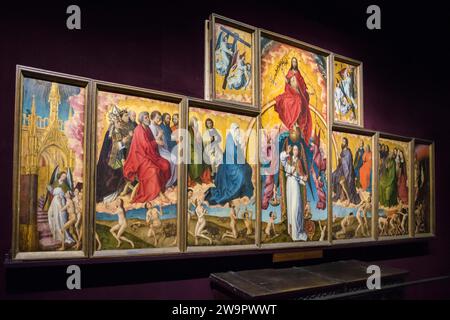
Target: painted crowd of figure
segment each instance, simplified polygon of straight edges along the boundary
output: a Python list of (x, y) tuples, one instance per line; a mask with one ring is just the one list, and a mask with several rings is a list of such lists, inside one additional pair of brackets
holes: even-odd
[(233, 200), (244, 197), (252, 198), (254, 191), (254, 187), (252, 181), (252, 168), (247, 162), (245, 154), (246, 143), (241, 133), (241, 129), (237, 123), (231, 123), (225, 142), (225, 150), (222, 151), (221, 146), (222, 138), (219, 132), (214, 126), (214, 121), (208, 118), (205, 122), (205, 127), (202, 135), (198, 119), (195, 116), (190, 119), (188, 128), (190, 139), (190, 159), (188, 179), (188, 185), (191, 187), (198, 183), (212, 183), (215, 185), (208, 189), (205, 195), (205, 200), (211, 205), (223, 205)]
[(165, 193), (173, 190), (177, 183), (177, 153), (174, 149), (179, 147), (175, 132), (178, 128), (178, 114), (161, 113), (157, 111), (139, 113), (137, 123), (135, 111), (120, 110), (117, 106), (113, 106), (109, 116), (109, 127), (104, 138), (97, 166), (97, 183), (96, 202), (113, 202), (117, 197), (126, 195), (131, 192), (131, 203), (146, 203), (158, 197), (162, 202), (171, 203)]
[(56, 243), (60, 243), (58, 250), (64, 250), (72, 247), (76, 250), (80, 250), (82, 244), (83, 232), (83, 197), (81, 184), (73, 185), (73, 179), (70, 167), (66, 171), (62, 171), (57, 165), (52, 174), (51, 179), (47, 187), (47, 194), (41, 205), (42, 209), (48, 207), (47, 213), (48, 223), (52, 239)]
[[(297, 58), (292, 57), (290, 69), (285, 76), (285, 88), (283, 93), (276, 97), (274, 109), (278, 115), (282, 125), (265, 132), (263, 147), (263, 186), (262, 209), (267, 210), (271, 204), (274, 208), (282, 204), (282, 214), (281, 221), (287, 224), (287, 231), (293, 241), (299, 240), (304, 241), (308, 240), (307, 234), (305, 230), (305, 219), (311, 220), (310, 202), (314, 202), (316, 210), (326, 210), (326, 158), (323, 147), (321, 146), (320, 131), (316, 129), (313, 137), (312, 132), (313, 125), (310, 107), (309, 95), (305, 81), (298, 67)], [(276, 237), (274, 222), (276, 218), (276, 213), (272, 210), (269, 214), (269, 220), (266, 225), (265, 233), (268, 239)], [(278, 163), (282, 163), (277, 173), (276, 168)]]
[[(221, 239), (230, 238), (237, 239), (239, 235), (237, 228), (238, 213), (240, 210), (247, 230), (246, 235), (253, 234), (252, 211), (245, 207), (245, 210), (236, 208), (234, 201), (247, 197), (250, 201), (254, 195), (254, 187), (252, 179), (253, 171), (246, 158), (246, 143), (238, 123), (231, 123), (225, 141), (225, 149), (222, 151), (222, 135), (214, 126), (213, 120), (209, 118), (205, 120), (203, 131), (197, 117), (193, 115), (190, 119), (188, 129), (190, 141), (190, 163), (188, 167), (188, 219), (188, 227), (190, 219), (195, 216), (197, 220), (194, 232), (188, 231), (195, 239), (196, 246), (200, 238), (207, 239), (211, 245), (213, 240), (207, 229), (207, 222), (208, 208), (212, 206), (228, 207), (230, 211), (230, 230), (221, 235)], [(192, 188), (199, 184), (208, 187), (204, 193), (194, 200)]]
[(384, 214), (379, 216), (378, 221), (379, 235), (383, 236), (401, 235), (407, 233), (408, 209), (408, 201), (409, 197), (408, 190), (408, 182), (407, 165), (404, 151), (399, 148), (390, 149), (388, 145), (381, 143), (379, 145), (379, 204)]
[(342, 137), (341, 151), (337, 159), (337, 167), (332, 173), (332, 198), (333, 202), (342, 206), (355, 208), (356, 216), (352, 211), (340, 221), (340, 229), (336, 233), (336, 238), (347, 238), (349, 232), (354, 231), (353, 236), (361, 236), (366, 237), (370, 235), (370, 227), (367, 213), (371, 211), (372, 199), (371, 195), (372, 191), (372, 152), (369, 144), (365, 144), (362, 140), (354, 155), (349, 147), (349, 142), (347, 137)]
[(389, 146), (384, 144), (379, 144), (379, 197), (380, 205), (387, 208), (394, 207), (398, 205), (408, 205), (407, 165), (403, 150), (396, 148), (390, 150)]
[[(172, 203), (166, 193), (174, 191), (177, 185), (177, 162), (178, 134), (174, 131), (178, 130), (178, 114), (162, 113), (156, 110), (149, 113), (145, 111), (139, 113), (137, 121), (135, 112), (131, 110), (121, 109), (113, 105), (108, 115), (109, 119), (109, 126), (104, 138), (97, 165), (97, 182), (96, 199), (97, 203), (104, 203), (108, 205), (113, 205), (115, 209), (111, 214), (118, 216), (118, 222), (110, 228), (110, 232), (117, 241), (117, 248), (121, 245), (122, 241), (128, 242), (134, 249), (134, 243), (123, 235), (128, 225), (123, 198), (130, 194), (130, 204), (144, 204), (147, 210), (146, 223), (149, 227), (148, 238), (154, 237), (156, 246), (157, 242), (155, 230), (161, 226), (159, 219), (161, 213), (154, 215), (155, 207), (152, 202), (157, 200), (161, 203), (166, 204)], [(97, 234), (95, 234), (99, 251), (101, 247), (101, 243)], [(131, 225), (134, 229), (137, 225)]]
[[(215, 59), (216, 73), (224, 77), (222, 85), (222, 89), (230, 89), (234, 90), (245, 89), (249, 86), (251, 79), (252, 68), (250, 63), (246, 62), (246, 53), (244, 52), (240, 53), (237, 47), (238, 41), (246, 46), (251, 47), (251, 44), (240, 38), (238, 34), (231, 31), (222, 26), (217, 38), (215, 49)], [(231, 36), (232, 42), (228, 42)]]

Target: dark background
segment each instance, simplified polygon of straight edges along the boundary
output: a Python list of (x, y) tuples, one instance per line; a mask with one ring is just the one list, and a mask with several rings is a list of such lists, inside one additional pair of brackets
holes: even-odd
[[(269, 1), (231, 1), (170, 1), (124, 2), (36, 1), (31, 4), (15, 1), (0, 4), (0, 106), (2, 122), (0, 126), (0, 160), (1, 176), (0, 189), (0, 298), (181, 298), (202, 299), (213, 298), (208, 279), (209, 272), (267, 267), (272, 267), (270, 254), (236, 254), (231, 256), (197, 257), (167, 261), (112, 261), (100, 263), (82, 263), (82, 290), (77, 292), (65, 290), (65, 263), (47, 263), (43, 265), (6, 266), (2, 263), (11, 246), (11, 206), (15, 79), (15, 68), (18, 64), (124, 84), (166, 91), (203, 98), (204, 20), (213, 12), (259, 27), (298, 39), (364, 62), (364, 107), (366, 128), (403, 135), (436, 140), (436, 202), (437, 238), (426, 241), (361, 248), (333, 249), (325, 252), (325, 260), (354, 258), (409, 269), (411, 280), (450, 274), (450, 221), (448, 209), (449, 154), (448, 141), (450, 88), (447, 45), (450, 31), (450, 14), (441, 4), (428, 1), (417, 4), (410, 2), (385, 3), (381, 2)], [(407, 290), (407, 298), (450, 298), (450, 286), (448, 281), (413, 287)], [(66, 28), (66, 7), (71, 4), (79, 4), (82, 12), (82, 30), (71, 31)], [(382, 30), (366, 29), (366, 9), (371, 3), (381, 6)]]

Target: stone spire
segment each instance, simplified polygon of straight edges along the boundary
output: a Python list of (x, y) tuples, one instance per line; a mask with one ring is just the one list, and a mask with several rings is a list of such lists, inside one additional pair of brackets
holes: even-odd
[(53, 82), (51, 85), (50, 93), (49, 94), (48, 101), (50, 105), (50, 112), (49, 119), (50, 125), (57, 125), (58, 123), (58, 110), (60, 102), (60, 98), (59, 87), (57, 83)]

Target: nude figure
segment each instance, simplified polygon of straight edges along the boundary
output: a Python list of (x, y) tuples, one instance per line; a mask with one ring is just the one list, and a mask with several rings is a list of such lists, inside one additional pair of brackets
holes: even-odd
[(208, 231), (206, 230), (205, 229), (206, 225), (206, 221), (205, 214), (207, 214), (207, 210), (203, 207), (201, 202), (196, 200), (195, 201), (194, 203), (196, 207), (195, 212), (197, 216), (197, 223), (196, 223), (194, 235), (195, 235), (195, 244), (198, 245), (198, 238), (203, 238), (209, 241), (210, 244), (212, 244), (212, 239), (204, 234)]
[(188, 201), (187, 202), (187, 227), (188, 233), (194, 237), (195, 237), (195, 234), (191, 231), (189, 230), (190, 226), (190, 222), (191, 216), (192, 216), (196, 213), (191, 210), (191, 207), (194, 205), (192, 201), (193, 191), (193, 190), (189, 188), (187, 192)]
[(116, 211), (112, 213), (118, 216), (118, 223), (112, 227), (111, 226), (110, 232), (116, 239), (118, 243), (116, 247), (119, 248), (121, 244), (122, 240), (128, 242), (134, 249), (134, 243), (123, 235), (127, 227), (126, 212), (124, 207), (124, 203), (122, 199), (118, 198), (116, 201), (117, 207), (116, 206)]
[(244, 224), (246, 228), (246, 235), (249, 236), (253, 234), (253, 224), (252, 217), (252, 213), (250, 210), (250, 214), (248, 210), (246, 210), (243, 215), (244, 220)]
[(265, 231), (266, 236), (270, 238), (271, 236), (271, 231), (272, 229), (274, 233), (276, 237), (277, 235), (275, 229), (275, 221), (277, 217), (275, 213), (271, 211), (269, 214), (269, 221), (266, 226)]
[(355, 223), (355, 219), (356, 219), (352, 211), (351, 213), (344, 217), (341, 222), (340, 224), (341, 226), (341, 230), (336, 233), (336, 236), (341, 235), (345, 235), (347, 232), (349, 227)]
[(97, 244), (97, 248), (96, 250), (100, 251), (102, 247), (102, 245), (99, 237), (96, 231), (95, 234), (95, 239)]
[(61, 208), (61, 212), (66, 211), (68, 215), (68, 219), (61, 230), (61, 235), (62, 241), (61, 246), (59, 250), (65, 250), (65, 241), (66, 231), (70, 231), (70, 229), (74, 226), (76, 222), (76, 218), (75, 205), (72, 199), (71, 193), (72, 192), (68, 191), (65, 193), (66, 205)]
[(73, 199), (75, 206), (76, 218), (75, 229), (77, 237), (77, 241), (76, 250), (80, 249), (82, 243), (83, 231), (82, 225), (83, 221), (83, 211), (82, 202), (83, 204), (82, 197), (83, 197), (81, 192), (77, 189), (75, 189), (74, 194), (74, 199)]
[(235, 207), (232, 203), (229, 203), (230, 209), (230, 227), (231, 231), (227, 231), (222, 235), (222, 239), (226, 238), (230, 238), (237, 239), (238, 235), (237, 228), (237, 216), (236, 212)]
[(385, 235), (387, 234), (389, 223), (389, 218), (380, 216), (379, 218), (378, 216), (378, 220), (379, 234), (380, 236)]
[(371, 210), (371, 198), (370, 194), (365, 200), (360, 193), (360, 197), (362, 200), (358, 207), (356, 215), (356, 218), (359, 224), (355, 232), (355, 236), (357, 235), (360, 230), (362, 234), (364, 236), (369, 236), (369, 229), (367, 216), (367, 212)]
[(159, 210), (151, 205), (151, 203), (145, 205), (146, 210), (147, 208), (146, 217), (146, 221), (149, 226), (149, 229), (147, 235), (149, 238), (153, 236), (154, 238), (154, 244), (156, 248), (158, 240), (156, 236), (156, 232), (160, 231), (161, 229), (162, 224), (160, 218), (161, 216), (162, 218), (162, 212), (161, 205), (159, 209)]

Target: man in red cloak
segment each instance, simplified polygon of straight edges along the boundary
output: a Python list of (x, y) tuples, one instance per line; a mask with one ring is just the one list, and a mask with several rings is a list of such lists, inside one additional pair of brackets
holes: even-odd
[(158, 142), (153, 135), (149, 127), (150, 121), (148, 112), (141, 112), (139, 115), (139, 124), (134, 131), (133, 137), (127, 158), (124, 164), (124, 177), (132, 182), (137, 178), (139, 183), (133, 199), (131, 199), (132, 203), (143, 203), (155, 199), (159, 194), (164, 200), (168, 200), (164, 193), (166, 184), (171, 175), (170, 164), (167, 160), (160, 156), (158, 149)]
[(298, 64), (297, 60), (294, 56), (291, 60), (291, 66), (285, 78), (286, 82), (284, 93), (276, 97), (275, 102), (276, 100), (275, 110), (278, 114), (280, 119), (287, 128), (288, 130), (292, 129), (296, 124), (301, 131), (304, 140), (307, 144), (311, 136), (312, 126), (312, 120), (309, 105), (309, 93), (308, 95), (306, 84), (298, 68)]

